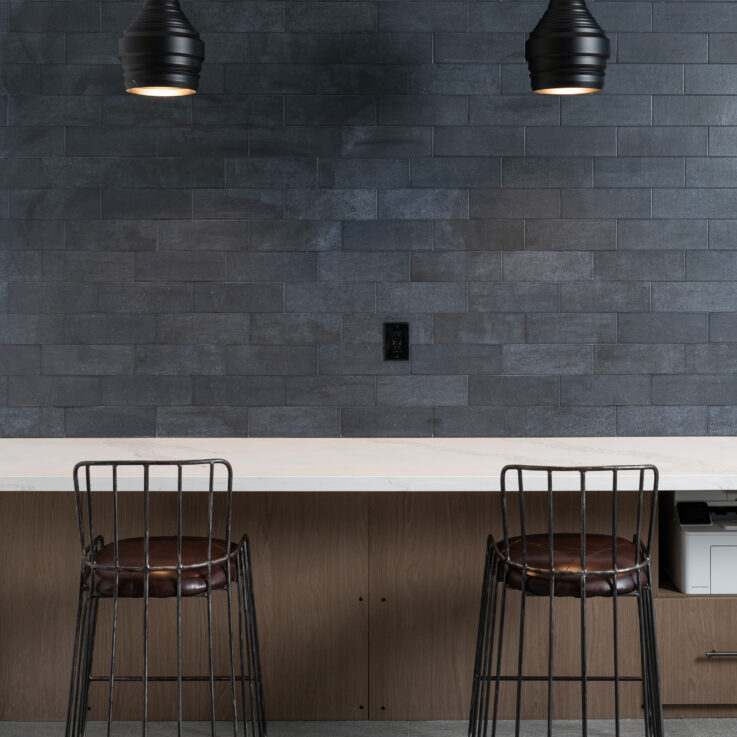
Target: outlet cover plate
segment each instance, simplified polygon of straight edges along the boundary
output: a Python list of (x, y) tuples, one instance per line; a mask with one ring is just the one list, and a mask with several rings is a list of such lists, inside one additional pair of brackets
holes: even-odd
[(384, 361), (409, 361), (409, 324), (406, 322), (389, 322), (384, 324)]

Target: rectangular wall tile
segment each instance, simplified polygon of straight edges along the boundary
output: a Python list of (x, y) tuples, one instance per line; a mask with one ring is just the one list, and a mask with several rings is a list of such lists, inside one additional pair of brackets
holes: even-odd
[(560, 196), (557, 190), (529, 189), (506, 190), (502, 189), (482, 189), (470, 191), (470, 218), (477, 218), (519, 219), (526, 218), (550, 218), (559, 217), (561, 213), (560, 204)]
[(606, 375), (604, 376), (567, 376), (561, 377), (561, 405), (566, 406), (606, 406), (649, 405), (651, 398), (651, 379), (647, 376), (629, 376)]
[(637, 344), (629, 345), (606, 345), (594, 346), (594, 374), (665, 374), (682, 373), (684, 366), (684, 350), (682, 345), (656, 344), (641, 345)]
[(248, 421), (249, 409), (244, 407), (162, 407), (156, 411), (156, 436), (164, 437), (248, 437)]
[(284, 401), (287, 406), (348, 406), (352, 407), (373, 406), (376, 402), (376, 381), (374, 377), (366, 376), (331, 376), (327, 377), (317, 376), (313, 377), (284, 377)]
[(57, 346), (45, 346), (43, 354), (43, 373), (49, 375), (74, 375), (89, 376), (131, 374), (133, 366), (132, 349), (128, 346), (117, 346), (113, 345), (97, 346), (92, 345), (80, 346)]
[(560, 402), (560, 381), (559, 377), (539, 376), (484, 376), (469, 376), (469, 404), (476, 405), (511, 406), (515, 407), (534, 406), (558, 406)]
[(376, 218), (377, 199), (376, 192), (368, 190), (317, 190), (295, 189), (287, 190), (286, 201), (286, 215), (287, 219), (326, 220), (368, 220)]
[(616, 341), (616, 316), (612, 314), (581, 314), (577, 313), (549, 314), (532, 313), (526, 316), (526, 342), (531, 344), (544, 343), (609, 343)]
[(614, 408), (571, 407), (561, 408), (545, 408), (531, 407), (526, 409), (525, 418), (525, 425), (526, 435), (530, 437), (601, 436), (612, 436), (616, 434), (616, 417)]
[(510, 126), (458, 126), (436, 128), (434, 138), (434, 156), (495, 156), (504, 155), (515, 156), (524, 154), (525, 138), (521, 129)]
[(377, 378), (377, 404), (381, 406), (396, 406), (400, 407), (425, 406), (450, 406), (467, 405), (468, 399), (467, 377), (463, 376), (431, 376), (381, 376)]
[(722, 218), (729, 217), (729, 213), (734, 213), (734, 209), (737, 202), (737, 194), (736, 190), (708, 188), (698, 189), (689, 188), (680, 190), (672, 189), (653, 190), (653, 218)]
[(684, 278), (684, 253), (677, 251), (619, 251), (615, 252), (602, 252), (594, 254), (594, 271), (596, 279), (611, 280), (625, 279), (629, 280), (672, 281)]
[(545, 281), (557, 282), (564, 281), (576, 281), (593, 278), (593, 259), (591, 253), (573, 252), (526, 252), (505, 252), (502, 267), (504, 281), (540, 282)]
[(542, 375), (559, 374), (587, 374), (592, 372), (592, 357), (591, 346), (581, 345), (510, 345), (503, 346), (502, 353), (503, 374), (538, 374)]
[(529, 156), (560, 156), (569, 157), (574, 156), (617, 155), (617, 131), (616, 127), (576, 126), (557, 127), (549, 126), (532, 126), (526, 131), (525, 142), (525, 154)]
[(457, 314), (437, 314), (434, 319), (435, 333), (435, 343), (440, 344), (454, 344), (458, 343), (479, 344), (491, 344), (520, 343), (524, 341), (524, 318), (522, 314), (508, 313), (485, 313), (481, 314), (469, 312)]
[(249, 436), (254, 437), (336, 437), (340, 435), (340, 412), (337, 408), (309, 407), (305, 408), (287, 407), (254, 407), (249, 410)]
[(661, 436), (666, 435), (689, 436), (705, 435), (707, 431), (706, 413), (707, 407), (654, 407), (622, 407), (617, 409), (617, 434), (633, 436)]
[(705, 127), (664, 126), (650, 127), (623, 127), (618, 129), (618, 155), (624, 156), (706, 156), (708, 131)]
[(690, 405), (734, 405), (737, 401), (737, 376), (711, 376), (685, 375), (683, 376), (659, 376), (653, 377), (653, 403), (660, 405), (671, 405), (675, 406)]
[[(323, 251), (340, 249), (341, 240), (341, 223), (326, 221), (299, 222), (279, 221), (254, 221), (250, 223), (250, 236), (249, 249), (255, 251)], [(239, 225), (242, 229), (246, 225), (240, 221)]]
[(226, 373), (227, 351), (226, 346), (200, 345), (157, 345), (153, 346), (139, 346), (135, 348), (134, 359), (135, 374), (140, 375), (180, 375), (184, 376), (201, 375), (220, 375)]
[(617, 321), (617, 343), (660, 343), (664, 342), (681, 343), (706, 343), (709, 339), (709, 325), (707, 315), (703, 313), (684, 313), (667, 313), (619, 314)]
[(274, 376), (252, 376), (202, 376), (194, 378), (194, 390), (193, 405), (200, 406), (232, 407), (233, 403), (236, 396), (238, 404), (244, 406), (281, 405), (283, 400), (283, 378)]
[(400, 408), (387, 414), (386, 408), (344, 408), (341, 412), (341, 432), (343, 437), (432, 437), (433, 408), (425, 407), (416, 408)]
[[(452, 251), (467, 250), (475, 251), (484, 250), (519, 250), (524, 247), (525, 225), (522, 220), (476, 220), (470, 221), (457, 220), (453, 221), (436, 221), (434, 225), (435, 249)], [(532, 227), (528, 222), (527, 227)]]
[(316, 372), (317, 362), (317, 355), (316, 348), (305, 346), (231, 346), (228, 350), (228, 373), (234, 375), (295, 375), (312, 374)]
[(501, 371), (501, 347), (497, 345), (459, 344), (447, 344), (443, 345), (421, 345), (413, 346), (411, 350), (411, 373), (416, 374), (446, 374), (450, 375), (457, 374), (462, 375)]
[(397, 312), (458, 312), (466, 309), (468, 300), (467, 287), (465, 283), (453, 284), (431, 284), (415, 283), (413, 284), (378, 284), (376, 292), (376, 305), (378, 310)]
[(507, 407), (503, 408), (489, 407), (438, 407), (433, 412), (433, 437), (521, 437), (524, 433), (524, 423), (523, 410), (519, 408)]
[(377, 344), (350, 344), (346, 345), (327, 345), (319, 347), (319, 373), (326, 376), (339, 375), (358, 376), (385, 375), (392, 374), (396, 375), (409, 373), (407, 362), (391, 361), (384, 361), (382, 347)]
[(616, 248), (617, 236), (617, 223), (613, 220), (548, 220), (526, 221), (525, 226), (525, 248), (534, 251), (554, 250), (559, 251), (571, 251), (575, 250), (588, 251), (607, 250)]
[(320, 255), (319, 272), (319, 280), (350, 282), (406, 281), (409, 277), (409, 255), (399, 252), (371, 252), (367, 253), (353, 252), (334, 252)]
[(617, 239), (619, 248), (626, 250), (649, 250), (662, 249), (666, 250), (677, 249), (691, 250), (704, 249), (708, 248), (710, 233), (707, 221), (703, 220), (623, 220), (619, 221), (617, 229)]

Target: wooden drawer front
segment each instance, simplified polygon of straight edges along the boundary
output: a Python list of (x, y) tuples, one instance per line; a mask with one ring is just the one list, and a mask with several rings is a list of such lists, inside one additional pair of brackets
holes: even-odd
[(656, 612), (663, 700), (663, 704), (734, 704), (737, 700), (737, 657), (706, 657), (708, 651), (737, 652), (737, 598), (696, 598), (660, 599), (656, 601)]

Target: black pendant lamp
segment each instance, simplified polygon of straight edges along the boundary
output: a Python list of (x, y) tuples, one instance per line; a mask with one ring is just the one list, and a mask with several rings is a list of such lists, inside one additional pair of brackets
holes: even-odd
[(609, 40), (586, 6), (584, 0), (550, 0), (549, 6), (527, 40), (525, 57), (528, 63), (533, 91), (537, 93), (565, 95), (597, 92), (603, 88), (606, 63), (610, 51)]
[(124, 32), (119, 42), (119, 57), (123, 66), (125, 88), (128, 93), (162, 97), (189, 95), (197, 92), (200, 70), (204, 57), (204, 43), (181, 9), (178, 0), (145, 0), (142, 10)]

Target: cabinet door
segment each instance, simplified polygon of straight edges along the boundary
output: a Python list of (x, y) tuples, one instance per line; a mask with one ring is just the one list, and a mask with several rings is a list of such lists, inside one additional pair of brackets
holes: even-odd
[[(499, 502), (498, 495), (473, 493), (409, 493), (405, 494), (376, 494), (371, 497), (370, 562), (371, 612), (369, 637), (370, 651), (371, 719), (467, 719), (469, 710), (487, 533), (497, 534)], [(555, 600), (554, 674), (561, 676), (580, 675), (580, 600), (573, 598)], [(613, 674), (612, 598), (589, 600), (587, 608), (587, 653), (590, 676)], [(547, 597), (527, 597), (523, 673), (544, 677), (547, 673), (549, 614)], [(620, 674), (628, 676), (640, 676), (640, 659), (636, 601), (619, 598)], [(520, 625), (520, 593), (510, 590), (507, 597), (501, 673), (516, 676)], [(579, 719), (581, 698), (579, 683), (559, 682), (553, 688), (554, 719)], [(522, 718), (545, 719), (547, 706), (547, 683), (526, 683), (522, 689)], [(596, 718), (611, 717), (614, 712), (614, 695), (612, 683), (589, 683), (588, 714)], [(635, 718), (640, 715), (641, 691), (640, 683), (626, 682), (620, 685), (621, 716)], [(515, 718), (516, 684), (504, 683), (500, 690), (500, 718)], [(545, 505), (544, 494), (529, 499), (530, 525), (543, 525)], [(569, 507), (569, 515), (576, 525), (575, 507)], [(597, 512), (597, 500), (592, 498), (592, 511)]]
[(663, 704), (734, 704), (737, 700), (737, 657), (707, 657), (706, 651), (737, 652), (737, 598), (676, 597), (656, 599), (656, 607)]
[(248, 531), (251, 540), (268, 718), (276, 720), (355, 720), (368, 718), (368, 495), (360, 493), (274, 493), (262, 495), (264, 500), (263, 516), (251, 521), (238, 513), (240, 496), (235, 499), (234, 529)]
[(465, 719), (468, 713), (486, 540), (490, 527), (492, 495), (478, 493), (389, 493), (372, 495), (370, 499), (370, 667), (371, 719)]
[[(250, 538), (267, 712), (268, 719), (366, 719), (368, 715), (368, 495), (353, 493), (234, 493), (232, 529), (234, 541), (246, 532)], [(65, 718), (79, 576), (79, 546), (73, 494), (42, 492), (0, 493), (0, 557), (9, 571), (16, 571), (0, 585), (0, 720), (59, 720)], [(176, 600), (151, 601), (149, 652), (150, 674), (176, 674)], [(142, 661), (142, 599), (120, 601), (117, 635), (116, 674), (139, 675)], [(207, 652), (205, 599), (183, 601), (183, 663), (185, 674), (207, 673)], [(213, 638), (215, 670), (221, 674), (229, 674), (226, 597), (213, 596)], [(141, 685), (118, 682), (115, 687), (114, 719), (139, 720), (141, 716)], [(96, 675), (109, 672), (111, 600), (100, 603), (94, 669)], [(176, 718), (176, 688), (169, 683), (149, 685), (149, 716), (155, 720)], [(120, 513), (121, 536), (141, 534), (141, 494), (121, 494)], [(209, 719), (208, 685), (188, 684), (184, 688), (184, 719)], [(152, 497), (152, 519), (159, 519), (158, 534), (176, 534), (176, 502), (173, 493)], [(184, 534), (195, 534), (198, 522), (206, 518), (206, 494), (192, 493), (184, 496)], [(90, 688), (91, 720), (106, 718), (107, 684), (97, 683)], [(230, 683), (217, 683), (216, 710), (218, 720), (231, 718)], [(99, 494), (99, 519), (111, 519), (111, 495)]]

